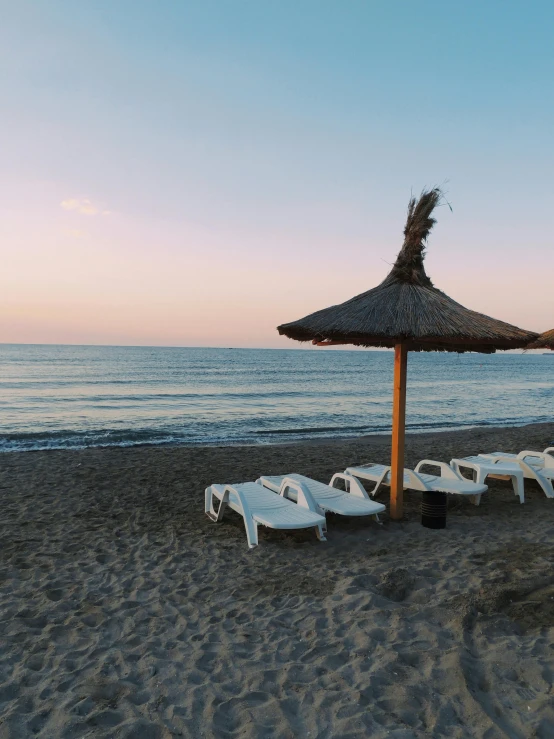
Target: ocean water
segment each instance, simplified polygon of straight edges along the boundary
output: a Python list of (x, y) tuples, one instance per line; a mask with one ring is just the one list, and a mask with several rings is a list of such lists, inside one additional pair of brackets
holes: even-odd
[[(263, 444), (321, 438), (341, 438), (390, 431), (392, 404), (393, 353), (384, 351), (269, 350), (21, 345), (0, 345), (0, 451), (150, 444)], [(407, 417), (408, 430), (436, 430), (492, 425), (505, 426), (554, 420), (554, 356), (522, 353), (487, 355), (465, 354), (409, 354)]]

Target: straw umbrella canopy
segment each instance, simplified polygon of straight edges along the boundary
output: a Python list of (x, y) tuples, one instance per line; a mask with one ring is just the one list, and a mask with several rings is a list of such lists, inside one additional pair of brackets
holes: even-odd
[(530, 349), (548, 348), (554, 351), (554, 329), (542, 333), (535, 341), (533, 341), (525, 348)]
[(341, 304), (322, 309), (299, 320), (277, 326), (280, 334), (299, 341), (309, 341), (318, 346), (349, 344), (368, 347), (395, 347), (391, 473), (391, 518), (402, 519), (407, 351), (493, 352), (524, 347), (537, 337), (537, 333), (525, 330), (465, 308), (435, 287), (425, 272), (424, 255), (427, 238), (435, 222), (432, 213), (443, 197), (441, 189), (433, 188), (410, 200), (402, 248), (390, 273), (380, 285)]

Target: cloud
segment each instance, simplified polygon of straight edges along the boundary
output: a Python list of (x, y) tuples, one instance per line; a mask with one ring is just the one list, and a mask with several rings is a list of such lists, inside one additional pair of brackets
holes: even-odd
[(90, 199), (86, 198), (71, 198), (61, 201), (60, 205), (63, 209), (69, 211), (75, 211), (81, 214), (90, 216), (103, 215), (109, 215), (111, 211), (102, 208), (92, 203)]

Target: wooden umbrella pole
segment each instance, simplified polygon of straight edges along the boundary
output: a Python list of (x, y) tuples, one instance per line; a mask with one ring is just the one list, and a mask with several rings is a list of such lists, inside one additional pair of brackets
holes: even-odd
[(407, 345), (398, 342), (395, 347), (393, 408), (392, 437), (391, 472), (390, 514), (392, 519), (399, 520), (403, 518), (403, 488), (404, 466), (405, 421), (406, 399), (407, 357)]

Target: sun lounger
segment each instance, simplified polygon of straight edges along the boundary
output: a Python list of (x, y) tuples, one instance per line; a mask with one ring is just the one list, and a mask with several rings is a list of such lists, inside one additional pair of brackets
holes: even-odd
[(523, 453), (524, 457), (524, 461), (534, 467), (541, 469), (545, 467), (545, 455), (554, 462), (554, 447), (548, 447), (542, 452), (526, 451), (520, 454), (508, 453), (498, 451), (484, 454), (479, 454), (479, 456), (495, 460), (501, 458), (506, 461), (512, 461), (517, 462)]
[[(419, 462), (414, 471), (405, 467), (404, 474), (404, 489), (410, 489), (418, 491), (432, 493), (432, 492), (470, 496), (474, 503), (478, 505), (481, 495), (488, 490), (487, 485), (474, 483), (462, 477), (460, 473), (456, 471), (446, 463), (426, 459)], [(382, 465), (369, 463), (363, 465), (347, 467), (345, 474), (376, 483), (370, 494), (374, 496), (382, 485), (390, 485), (390, 467)], [(441, 473), (440, 476), (423, 473), (419, 470), (425, 466), (439, 467)]]
[(529, 450), (524, 450), (514, 457), (511, 455), (504, 455), (500, 453), (492, 455), (478, 455), (489, 460), (493, 460), (497, 463), (507, 463), (518, 464), (523, 473), (524, 477), (528, 479), (534, 479), (540, 486), (548, 498), (554, 498), (554, 458), (549, 452), (553, 448), (549, 448), (543, 452), (537, 452)]
[[(325, 541), (325, 518), (318, 512), (318, 508), (308, 492), (302, 489), (297, 489), (297, 504), (287, 499), (286, 494), (290, 486), (297, 486), (293, 481), (285, 481), (279, 495), (274, 494), (259, 484), (252, 482), (228, 485), (214, 484), (205, 489), (205, 512), (212, 521), (217, 522), (221, 521), (227, 505), (243, 517), (249, 547), (253, 549), (258, 543), (257, 527), (260, 523), (270, 528), (288, 530), (314, 527), (319, 540)], [(217, 512), (214, 505), (215, 498), (220, 501)]]
[[(262, 476), (256, 481), (275, 492), (279, 492), (285, 481), (296, 483), (296, 487), (290, 484), (287, 494), (290, 499), (297, 500), (301, 490), (312, 498), (318, 507), (320, 513), (324, 514), (330, 512), (347, 516), (374, 516), (378, 522), (378, 514), (385, 510), (385, 506), (372, 500), (358, 480), (344, 473), (336, 473), (328, 485), (299, 474), (290, 474), (283, 476)], [(335, 487), (342, 481), (346, 488), (346, 492)]]
[[(478, 455), (461, 458), (455, 458), (451, 460), (450, 465), (457, 472), (461, 475), (460, 469), (468, 469), (472, 471), (473, 475), (473, 481), (478, 484), (483, 484), (488, 476), (497, 479), (510, 480), (513, 486), (515, 495), (519, 496), (520, 503), (524, 503), (524, 472), (516, 461), (504, 461), (494, 460), (484, 456)], [(479, 494), (476, 504), (479, 504), (481, 496)]]

